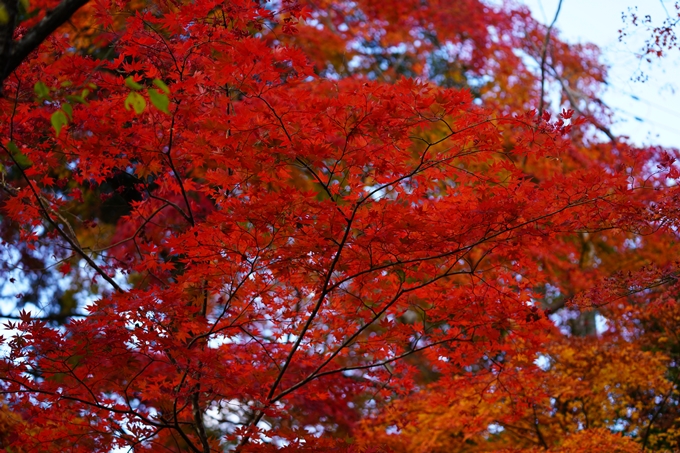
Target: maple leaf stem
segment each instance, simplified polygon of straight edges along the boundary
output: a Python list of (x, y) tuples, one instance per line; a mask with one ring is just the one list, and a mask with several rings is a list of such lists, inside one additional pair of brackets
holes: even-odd
[[(199, 359), (198, 364), (198, 369), (196, 379), (199, 381), (196, 385), (191, 397), (192, 399), (192, 409), (194, 421), (194, 426), (203, 448), (204, 453), (210, 453), (210, 449), (203, 419), (203, 412), (200, 405), (200, 379), (201, 379), (203, 363)], [(205, 317), (207, 309), (208, 297), (207, 281), (203, 280), (203, 299), (200, 311), (200, 316)], [(205, 343), (202, 344), (204, 350)]]
[(154, 359), (150, 359), (148, 363), (144, 366), (130, 379), (128, 381), (126, 385), (123, 390), (123, 394), (125, 398), (126, 403), (131, 411), (132, 409), (130, 404), (130, 400), (128, 395), (128, 391), (133, 382), (143, 374), (152, 364), (156, 362)]
[[(264, 410), (259, 410), (254, 413), (254, 417), (247, 423), (247, 426), (256, 426), (263, 417), (264, 415), (264, 411), (269, 405), (262, 409)], [(241, 452), (244, 447), (250, 442), (251, 435), (248, 431), (241, 439), (236, 448), (235, 451), (237, 453)]]
[[(577, 101), (574, 97), (573, 90), (567, 85), (558, 71), (552, 63), (545, 61), (540, 62), (542, 69), (550, 69), (551, 74), (560, 85), (564, 94), (565, 94), (573, 110), (580, 115), (587, 117), (594, 126), (608, 137), (612, 143), (616, 143), (617, 139), (608, 127), (604, 126), (600, 121), (598, 121), (589, 114), (581, 109)], [(600, 99), (592, 99), (596, 102), (601, 103)], [(542, 111), (537, 115), (541, 118)], [(533, 50), (536, 50), (535, 45)], [(544, 98), (541, 95), (541, 100)]]
[(282, 118), (271, 105), (269, 102), (260, 95), (256, 97), (261, 100), (269, 109), (276, 118), (278, 121), (289, 142), (292, 144), (292, 138), (285, 125), (283, 122)]
[(528, 428), (520, 427), (512, 425), (505, 421), (500, 420), (496, 420), (493, 422), (497, 423), (510, 432), (511, 432), (516, 436), (522, 439), (524, 439), (532, 443), (535, 443), (535, 438), (529, 434), (523, 434), (523, 432), (529, 433), (530, 431)]
[[(161, 416), (161, 420), (168, 424), (173, 429), (174, 429), (187, 444), (190, 448), (190, 449), (196, 453), (202, 453), (200, 449), (198, 448), (184, 431), (180, 425), (178, 418), (178, 413), (182, 411), (186, 406), (186, 405), (178, 409), (177, 405), (178, 397), (175, 397), (173, 404), (172, 419), (172, 424), (170, 424), (170, 421), (166, 422)], [(175, 393), (178, 393), (181, 388), (186, 380), (189, 371), (187, 367), (182, 377), (180, 384), (176, 387)], [(172, 362), (175, 363), (174, 359), (170, 358)]]

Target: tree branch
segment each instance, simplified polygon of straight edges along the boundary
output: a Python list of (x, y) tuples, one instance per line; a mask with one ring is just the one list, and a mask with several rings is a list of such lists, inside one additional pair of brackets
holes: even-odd
[[(4, 67), (0, 69), (0, 86), (9, 75), (16, 70), (19, 65), (25, 60), (32, 51), (38, 48), (40, 44), (44, 41), (60, 26), (69, 20), (72, 15), (80, 8), (86, 4), (89, 0), (63, 0), (58, 6), (47, 12), (46, 16), (35, 26), (25, 34), (23, 38), (16, 43), (5, 43), (6, 54), (2, 51), (5, 49), (0, 49), (0, 60), (5, 59)], [(11, 28), (10, 39), (13, 34), (15, 24), (10, 21), (9, 28)], [(14, 1), (15, 4), (19, 2)]]
[(541, 431), (540, 430), (538, 416), (536, 411), (536, 407), (535, 403), (532, 407), (534, 416), (534, 428), (538, 438), (541, 445), (545, 450), (546, 450), (550, 449)]
[(547, 52), (549, 45), (552, 30), (559, 16), (562, 5), (562, 0), (560, 0), (554, 18), (552, 22), (547, 29), (542, 51), (541, 60), (541, 87), (539, 109), (538, 113), (540, 118), (542, 116), (544, 108), (545, 80), (545, 67)]
[(34, 195), (46, 219), (59, 234), (63, 238), (67, 241), (72, 248), (102, 277), (117, 291), (121, 294), (125, 292), (102, 268), (98, 266), (90, 256), (80, 247), (78, 243), (67, 234), (50, 215), (51, 209), (45, 203), (30, 179), (9, 150), (5, 146), (0, 144), (0, 146), (10, 158), (19, 170), (31, 191)]
[(661, 413), (668, 400), (674, 391), (680, 377), (680, 373), (679, 372), (673, 381), (669, 391), (665, 394), (663, 399), (659, 405), (657, 410), (652, 417), (647, 427), (643, 438), (642, 449), (643, 453), (647, 448), (648, 444), (652, 426), (658, 417)]

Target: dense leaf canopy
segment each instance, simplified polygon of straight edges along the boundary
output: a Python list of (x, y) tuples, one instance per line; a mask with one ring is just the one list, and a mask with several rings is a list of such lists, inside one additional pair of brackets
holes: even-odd
[[(210, 451), (380, 451), (411, 452), (676, 450), (680, 438), (678, 256), (678, 151), (636, 147), (609, 132), (612, 114), (598, 98), (607, 80), (596, 46), (567, 44), (517, 3), (474, 0), (335, 1), (167, 0), (36, 0), (0, 3), (0, 54), (5, 61), (0, 109), (0, 269), (4, 335), (0, 357), (0, 448), (10, 452)], [(674, 47), (674, 40), (655, 40), (665, 31), (650, 29), (650, 46)]]

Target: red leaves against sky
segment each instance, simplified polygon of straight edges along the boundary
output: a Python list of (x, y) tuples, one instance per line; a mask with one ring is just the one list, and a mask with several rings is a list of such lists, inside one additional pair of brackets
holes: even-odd
[[(63, 27), (6, 81), (2, 103), (3, 210), (25, 246), (48, 251), (76, 292), (101, 291), (87, 302), (87, 315), (57, 327), (24, 314), (11, 325), (0, 376), (7, 406), (16, 416), (6, 442), (16, 451), (109, 451), (113, 448), (208, 452), (231, 446), (246, 451), (265, 451), (286, 445), (293, 449), (348, 449), (359, 419), (370, 417), (377, 405), (437, 382), (452, 393), (467, 378), (476, 390), (524, 399), (534, 381), (522, 382), (522, 370), (535, 370), (532, 359), (555, 329), (544, 311), (546, 283), (571, 296), (598, 287), (601, 300), (583, 299), (583, 308), (620, 296), (614, 257), (598, 268), (586, 253), (591, 233), (628, 259), (634, 252), (624, 244), (637, 234), (663, 235), (675, 220), (667, 191), (664, 176), (677, 177), (673, 156), (659, 150), (634, 150), (622, 143), (599, 143), (567, 102), (558, 118), (534, 113), (539, 82), (513, 50), (531, 53), (541, 31), (525, 12), (489, 8), (473, 0), (425, 6), (420, 2), (377, 2), (258, 5), (252, 1), (200, 2), (96, 2)], [(476, 90), (440, 88), (430, 81), (402, 77), (392, 64), (383, 70), (370, 45), (381, 51), (404, 44), (403, 59), (416, 73), (428, 67), (450, 86), (475, 85)], [(433, 53), (443, 39), (459, 52), (450, 69), (436, 72)], [(602, 70), (594, 65), (591, 72), (572, 72), (584, 94), (594, 92)], [(567, 69), (593, 58), (555, 42)], [(670, 258), (663, 258), (656, 273), (639, 280), (651, 284), (673, 273)], [(339, 70), (337, 56), (357, 56), (356, 66)], [(522, 20), (530, 32), (523, 42), (515, 31)], [(598, 286), (603, 276), (615, 275), (610, 288)], [(123, 208), (113, 208), (110, 199), (124, 199)], [(657, 155), (659, 175), (650, 166)]]

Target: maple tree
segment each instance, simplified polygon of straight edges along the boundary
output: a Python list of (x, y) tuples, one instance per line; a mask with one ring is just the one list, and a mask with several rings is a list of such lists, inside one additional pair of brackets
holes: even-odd
[[(491, 451), (495, 450), (618, 451), (677, 447), (677, 239), (676, 150), (634, 147), (610, 132), (611, 113), (597, 98), (607, 76), (594, 46), (568, 44), (515, 3), (492, 7), (478, 0), (378, 2), (126, 1), (101, 0), (84, 5), (68, 2), (21, 3), (14, 13), (13, 41), (18, 46), (62, 5), (73, 5), (72, 18), (32, 42), (36, 52), (22, 54), (4, 74), (0, 113), (2, 270), (9, 276), (2, 296), (12, 300), (0, 371), (0, 445), (8, 451), (223, 451), (307, 450), (312, 451)], [(595, 334), (598, 316), (608, 321), (607, 333)]]

